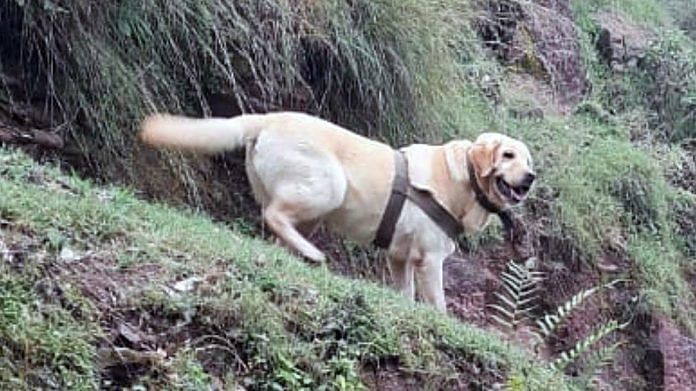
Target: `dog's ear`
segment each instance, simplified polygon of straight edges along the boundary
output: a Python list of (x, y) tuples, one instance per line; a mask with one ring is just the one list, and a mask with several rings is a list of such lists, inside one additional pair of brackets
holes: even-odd
[(447, 166), (452, 177), (456, 181), (463, 181), (467, 176), (467, 152), (470, 146), (472, 145), (470, 141), (460, 140), (455, 140), (445, 144), (445, 155)]
[(501, 144), (501, 140), (495, 140), (478, 141), (471, 146), (469, 153), (471, 162), (474, 166), (475, 171), (483, 178), (490, 176), (496, 165), (495, 158), (496, 160), (497, 151)]

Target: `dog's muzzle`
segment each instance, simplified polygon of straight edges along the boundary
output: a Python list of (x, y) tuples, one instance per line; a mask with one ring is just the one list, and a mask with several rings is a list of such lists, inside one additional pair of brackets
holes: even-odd
[(506, 181), (502, 176), (497, 177), (496, 182), (497, 191), (512, 204), (517, 204), (523, 200), (529, 192), (536, 178), (534, 173), (528, 172), (518, 185), (512, 185)]

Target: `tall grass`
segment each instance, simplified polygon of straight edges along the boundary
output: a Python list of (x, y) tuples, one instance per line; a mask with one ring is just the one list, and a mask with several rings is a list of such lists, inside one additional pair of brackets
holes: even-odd
[[(321, 115), (365, 134), (400, 144), (418, 139), (434, 139), (463, 130), (473, 132), (486, 122), (487, 108), (467, 79), (477, 80), (489, 66), (482, 58), (468, 23), (470, 10), (465, 2), (428, 0), (331, 1), (321, 2), (276, 0), (231, 2), (222, 0), (169, 2), (156, 0), (111, 2), (97, 5), (86, 1), (72, 0), (57, 5), (51, 2), (7, 2), (0, 6), (1, 19), (9, 21), (2, 34), (21, 32), (17, 42), (3, 42), (0, 69), (14, 69), (18, 66), (37, 72), (23, 92), (28, 98), (44, 98), (46, 106), (67, 126), (67, 134), (97, 176), (131, 182), (140, 174), (133, 157), (140, 149), (134, 142), (135, 126), (149, 111), (166, 110), (196, 115), (211, 115), (210, 97), (224, 94), (232, 112), (296, 109)], [(167, 164), (189, 190), (189, 199), (195, 199), (191, 170), (179, 156), (167, 155)]]

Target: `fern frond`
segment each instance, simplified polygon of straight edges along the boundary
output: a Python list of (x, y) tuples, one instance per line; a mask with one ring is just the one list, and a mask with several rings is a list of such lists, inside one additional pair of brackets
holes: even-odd
[(536, 307), (533, 303), (538, 299), (536, 294), (539, 290), (538, 283), (541, 279), (541, 273), (528, 270), (526, 267), (518, 265), (511, 261), (509, 262), (505, 271), (501, 273), (502, 287), (503, 292), (496, 292), (495, 295), (498, 300), (497, 304), (487, 306), (496, 310), (498, 314), (492, 314), (491, 317), (502, 326), (512, 330), (529, 317), (531, 311)]
[(508, 328), (513, 328), (513, 325), (509, 322), (503, 319), (497, 315), (493, 314), (491, 314), (490, 317), (494, 320), (501, 326)]
[(601, 326), (584, 338), (576, 343), (574, 347), (569, 350), (560, 353), (560, 357), (551, 363), (551, 367), (557, 370), (561, 370), (591, 348), (596, 343), (612, 332), (624, 326), (623, 325), (619, 325), (617, 321), (613, 320)]
[(509, 298), (504, 295), (497, 292), (493, 294), (504, 304), (508, 306), (508, 308), (515, 308), (517, 302), (516, 297), (511, 295), (512, 299)]
[(524, 308), (524, 306), (536, 300), (538, 298), (535, 296), (530, 296), (529, 298), (523, 299), (518, 300), (517, 305), (522, 308)]
[(512, 289), (508, 284), (503, 284), (502, 286), (505, 291), (511, 297), (513, 297), (518, 293)]
[(522, 285), (523, 281), (516, 277), (510, 274), (503, 272), (501, 276), (501, 279), (505, 285), (511, 288), (516, 292), (517, 292)]
[(619, 341), (589, 354), (588, 357), (584, 360), (585, 364), (585, 369), (583, 377), (585, 378), (584, 382), (589, 386), (597, 382), (601, 373), (604, 368), (612, 363), (614, 359), (616, 350), (623, 342)]
[(576, 294), (567, 301), (561, 305), (552, 313), (546, 314), (539, 319), (535, 320), (542, 337), (546, 338), (557, 329), (560, 324), (576, 309), (580, 307), (589, 297), (602, 288), (608, 288), (624, 280), (616, 280), (598, 287), (593, 287), (582, 291)]
[(512, 312), (501, 306), (499, 305), (493, 304), (488, 306), (491, 308), (496, 309), (503, 315), (505, 315), (512, 323), (514, 320), (515, 316), (514, 312)]

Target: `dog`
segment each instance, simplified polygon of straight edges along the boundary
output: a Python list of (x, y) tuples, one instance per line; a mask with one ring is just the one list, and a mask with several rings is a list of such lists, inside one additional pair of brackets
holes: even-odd
[[(292, 112), (277, 112), (265, 114), (246, 114), (230, 118), (199, 119), (163, 114), (151, 115), (142, 122), (140, 139), (152, 146), (210, 154), (246, 147), (245, 167), (254, 197), (262, 207), (265, 223), (283, 244), (311, 261), (324, 262), (325, 255), (306, 239), (319, 224), (325, 224), (331, 231), (358, 243), (366, 244), (373, 241), (391, 194), (395, 173), (394, 149), (383, 143), (366, 138), (330, 122), (304, 113)], [(489, 222), (491, 210), (483, 206), (475, 191), (477, 185), (489, 203), (503, 209), (521, 203), (528, 194), (535, 179), (531, 154), (523, 142), (498, 133), (482, 133), (475, 141), (455, 140), (442, 145), (414, 144), (401, 149), (406, 156), (410, 186), (427, 192), (462, 225), (465, 234), (482, 230)], [(442, 312), (446, 312), (443, 284), (443, 262), (455, 249), (455, 241), (414, 203), (406, 200), (395, 224), (392, 238), (386, 250), (392, 276), (397, 289), (412, 302), (416, 295)]]

